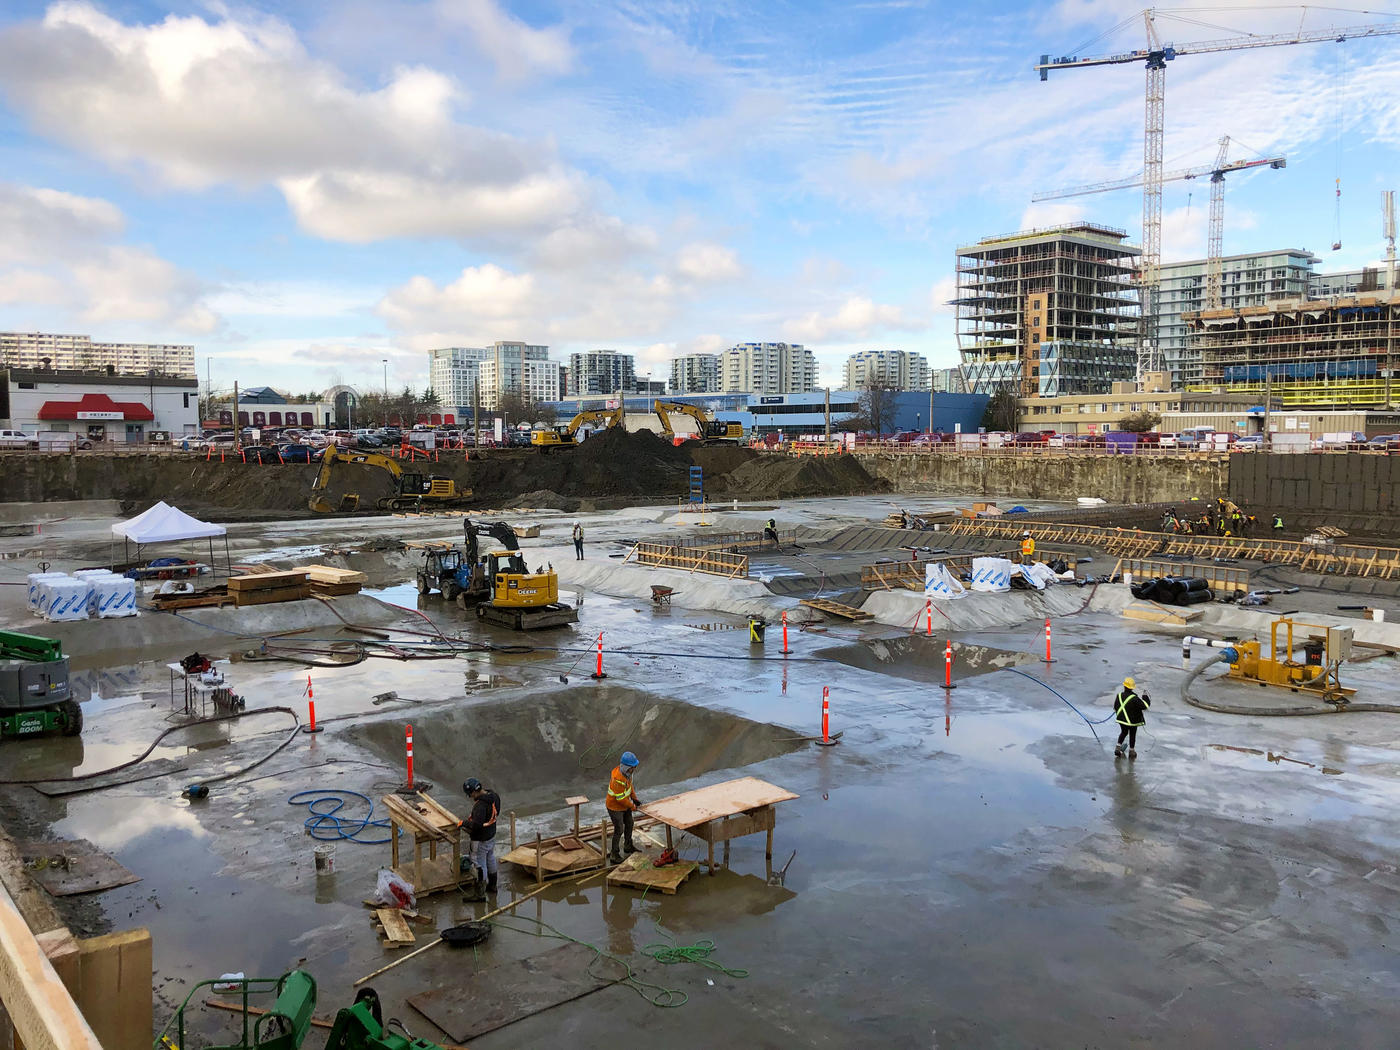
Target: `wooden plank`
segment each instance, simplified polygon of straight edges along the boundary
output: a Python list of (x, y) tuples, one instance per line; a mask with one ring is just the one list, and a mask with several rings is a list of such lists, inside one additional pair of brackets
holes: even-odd
[(265, 572), (249, 575), (231, 577), (228, 581), (228, 588), (232, 593), (283, 588), (290, 586), (306, 584), (308, 576), (307, 571), (303, 569), (285, 571)]
[(537, 859), (535, 844), (531, 842), (521, 844), (500, 858), (501, 862), (513, 864), (532, 872), (539, 870), (548, 878), (574, 871), (581, 871), (600, 866), (603, 862), (603, 851), (587, 842), (580, 842), (580, 849), (572, 850), (563, 847), (559, 838), (542, 840), (540, 854)]
[(153, 956), (152, 939), (148, 929), (138, 928), (80, 940), (78, 946), (80, 955), (81, 987), (75, 995), (78, 1005), (107, 1050), (148, 1050), (153, 1029), (153, 1001), (152, 996)]
[(687, 828), (689, 833), (706, 842), (722, 842), (760, 832), (774, 829), (776, 825), (776, 812), (772, 805), (730, 817), (720, 818)]
[(416, 942), (416, 938), (400, 909), (384, 907), (375, 909), (375, 916), (382, 927), (388, 942), (395, 946), (412, 944)]
[(779, 802), (799, 798), (797, 794), (757, 778), (744, 777), (679, 794), (646, 805), (641, 811), (672, 827), (683, 830), (718, 817), (733, 815)]
[(800, 604), (813, 609), (850, 620), (858, 622), (873, 620), (873, 615), (857, 608), (825, 599), (812, 598), (814, 599), (803, 599)]
[[(441, 840), (448, 838), (445, 828), (433, 822), (436, 815), (430, 808), (421, 803), (415, 804), (396, 794), (389, 794), (382, 798), (381, 803), (390, 813), (391, 817), (416, 834)], [(420, 793), (417, 797), (423, 799), (428, 798)]]
[(366, 573), (358, 571), (322, 565), (310, 565), (303, 567), (309, 581), (315, 584), (334, 585), (364, 584), (368, 582), (368, 577)]
[(236, 607), (243, 607), (303, 600), (310, 597), (309, 585), (303, 584), (266, 590), (244, 591), (235, 592), (234, 597)]
[(0, 883), (0, 999), (18, 1036), (28, 1050), (102, 1050), (101, 1043), (28, 927), (8, 891)]
[(139, 877), (85, 839), (59, 842), (24, 841), (16, 844), (24, 858), (29, 875), (54, 897), (69, 896), (100, 891), (140, 881)]
[(654, 867), (654, 857), (643, 851), (631, 855), (608, 874), (606, 881), (609, 885), (643, 890), (647, 892), (659, 892), (674, 895), (682, 883), (699, 869), (699, 862), (679, 861), (661, 868)]
[(469, 982), (456, 981), (447, 987), (432, 989), (408, 997), (407, 1002), (452, 1039), (463, 1041), (487, 1033), (610, 986), (628, 977), (624, 967), (602, 958), (594, 949), (573, 942), (526, 958), (494, 966), (474, 974)]

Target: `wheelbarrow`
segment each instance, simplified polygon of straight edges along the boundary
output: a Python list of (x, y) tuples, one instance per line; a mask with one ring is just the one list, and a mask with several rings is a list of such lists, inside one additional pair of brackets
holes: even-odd
[(651, 585), (651, 599), (654, 604), (658, 606), (669, 606), (674, 592), (673, 588), (659, 585)]

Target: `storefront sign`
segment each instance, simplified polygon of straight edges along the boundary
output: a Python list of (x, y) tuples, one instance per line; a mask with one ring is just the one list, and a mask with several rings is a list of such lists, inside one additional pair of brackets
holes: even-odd
[(76, 413), (77, 420), (115, 420), (119, 421), (124, 419), (124, 413), (120, 412), (100, 411), (80, 411)]

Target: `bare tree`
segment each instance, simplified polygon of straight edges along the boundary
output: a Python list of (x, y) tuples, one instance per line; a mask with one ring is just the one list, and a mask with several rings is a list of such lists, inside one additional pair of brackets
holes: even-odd
[(894, 388), (880, 381), (871, 381), (861, 392), (858, 399), (859, 421), (868, 429), (878, 434), (886, 433), (888, 427), (892, 427), (897, 409), (897, 401)]

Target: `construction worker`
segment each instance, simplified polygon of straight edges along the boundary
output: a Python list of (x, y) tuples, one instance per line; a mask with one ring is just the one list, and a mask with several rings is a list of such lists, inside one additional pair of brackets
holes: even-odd
[(780, 544), (776, 527), (776, 519), (770, 517), (765, 525), (764, 536), (765, 540), (771, 538), (775, 548), (780, 548)]
[(633, 752), (625, 751), (620, 758), (619, 765), (612, 770), (606, 798), (606, 806), (613, 829), (609, 859), (610, 863), (621, 863), (625, 856), (638, 851), (633, 842), (634, 824), (634, 812), (641, 807), (634, 793), (633, 775), (640, 762)]
[(498, 794), (482, 785), (481, 781), (474, 777), (469, 777), (463, 784), (463, 790), (473, 802), (473, 808), (469, 817), (461, 825), (468, 833), (470, 863), (475, 870), (479, 886), (484, 881), (486, 893), (496, 893), (498, 881), (498, 866), (494, 850), (494, 842), (501, 802)]
[(1035, 552), (1035, 542), (1028, 531), (1024, 531), (1020, 546), (1020, 549), (1023, 561), (1029, 562), (1033, 557)]
[(1139, 695), (1136, 691), (1134, 678), (1130, 676), (1123, 680), (1122, 688), (1117, 693), (1114, 703), (1114, 718), (1120, 726), (1120, 733), (1114, 753), (1116, 759), (1123, 757), (1125, 739), (1127, 741), (1129, 759), (1136, 759), (1135, 745), (1137, 729), (1145, 724), (1145, 712), (1150, 706), (1150, 698), (1145, 694)]
[(1276, 513), (1272, 517), (1272, 533), (1276, 538), (1281, 534), (1284, 528), (1284, 522), (1280, 514)]
[(581, 525), (578, 521), (574, 521), (572, 529), (572, 539), (576, 553), (576, 560), (584, 560), (583, 555), (583, 539), (584, 533)]

